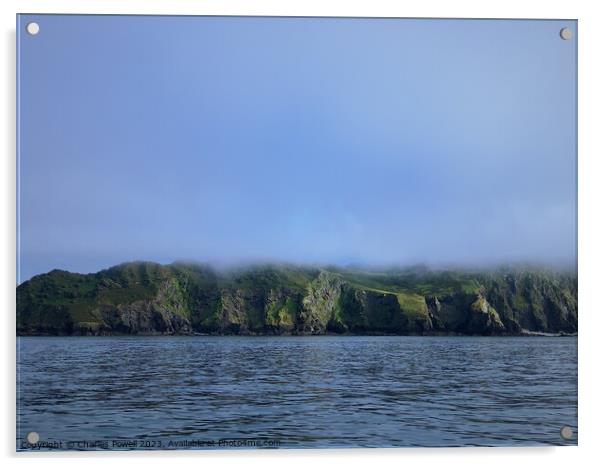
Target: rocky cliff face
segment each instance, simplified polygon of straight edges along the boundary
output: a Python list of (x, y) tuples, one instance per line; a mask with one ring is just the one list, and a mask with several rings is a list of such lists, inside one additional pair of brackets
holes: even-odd
[(259, 266), (219, 273), (208, 267), (195, 264), (175, 263), (167, 266), (140, 262), (120, 265), (94, 274), (75, 274), (57, 270), (35, 277), (17, 287), (17, 332), (22, 335), (51, 334), (61, 335), (162, 334), (289, 334), (316, 335), (329, 333), (380, 334), (456, 334), (487, 335), (518, 334), (525, 330), (554, 333), (573, 333), (577, 331), (577, 278), (572, 274), (532, 269), (511, 269), (483, 272), (417, 271), (411, 269), (380, 272), (333, 268), (323, 269), (288, 266)]
[(495, 308), (479, 293), (455, 293), (447, 296), (431, 296), (426, 298), (431, 324), (431, 330), (447, 332), (488, 335), (506, 333), (506, 328)]

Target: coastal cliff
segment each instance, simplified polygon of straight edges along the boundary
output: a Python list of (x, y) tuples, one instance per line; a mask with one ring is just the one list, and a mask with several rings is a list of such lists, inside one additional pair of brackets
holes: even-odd
[(17, 287), (17, 335), (137, 335), (209, 334), (274, 335), (367, 334), (419, 334), (511, 335), (531, 332), (571, 334), (577, 332), (577, 276), (571, 273), (532, 268), (502, 268), (486, 271), (434, 271), (423, 268), (394, 269), (382, 271), (329, 267), (323, 268), (287, 265), (264, 265), (220, 271), (202, 264), (178, 262), (168, 265), (145, 262), (134, 262), (119, 265), (93, 274), (81, 274), (58, 270), (33, 277)]

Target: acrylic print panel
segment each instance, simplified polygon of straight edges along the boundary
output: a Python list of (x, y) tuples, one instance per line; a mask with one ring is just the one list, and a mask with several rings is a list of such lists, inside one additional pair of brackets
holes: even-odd
[(80, 450), (575, 445), (577, 441), (576, 78), (577, 23), (573, 20), (511, 20), (18, 15), (18, 143), (17, 450)]

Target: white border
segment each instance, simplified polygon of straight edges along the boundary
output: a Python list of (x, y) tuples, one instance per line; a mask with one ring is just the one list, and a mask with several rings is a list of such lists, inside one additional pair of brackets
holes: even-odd
[[(598, 200), (602, 198), (600, 176), (601, 161), (602, 103), (600, 87), (602, 82), (602, 22), (595, 0), (572, 1), (516, 0), (499, 1), (455, 0), (392, 1), (382, 0), (146, 0), (21, 0), (1, 0), (2, 58), (0, 69), (3, 110), (0, 114), (0, 139), (3, 149), (0, 168), (2, 198), (0, 211), (2, 222), (0, 293), (2, 297), (2, 341), (4, 377), (0, 387), (4, 404), (0, 435), (3, 456), (11, 463), (27, 464), (36, 460), (50, 465), (85, 461), (94, 464), (107, 460), (126, 460), (135, 464), (162, 464), (168, 461), (191, 463), (205, 462), (230, 464), (243, 461), (250, 464), (304, 464), (308, 462), (358, 464), (368, 461), (391, 464), (409, 463), (459, 465), (525, 463), (543, 460), (548, 465), (591, 462), (595, 458), (599, 431), (601, 386), (599, 372), (601, 364), (598, 358), (602, 309), (598, 293), (602, 276), (599, 272), (602, 262), (601, 250), (602, 232)], [(166, 452), (14, 454), (15, 422), (15, 317), (15, 67), (15, 17), (15, 13), (80, 13), (326, 16), (467, 17), (490, 18), (558, 18), (579, 19), (579, 303), (581, 312), (579, 338), (579, 447), (462, 449), (317, 450)]]

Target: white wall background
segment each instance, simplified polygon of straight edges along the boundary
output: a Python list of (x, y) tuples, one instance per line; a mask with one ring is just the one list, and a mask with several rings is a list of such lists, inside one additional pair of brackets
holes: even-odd
[[(286, 464), (362, 464), (369, 462), (396, 464), (495, 465), (538, 463), (548, 466), (589, 463), (599, 456), (601, 412), (599, 399), (602, 390), (598, 355), (602, 354), (598, 334), (602, 328), (602, 304), (600, 300), (602, 223), (600, 218), (602, 195), (601, 165), (602, 97), (602, 20), (595, 0), (488, 0), (424, 0), (420, 1), (384, 0), (114, 0), (2, 0), (0, 4), (2, 41), (0, 123), (2, 156), (0, 160), (0, 218), (2, 222), (0, 248), (1, 340), (3, 375), (0, 385), (2, 396), (0, 439), (2, 454), (10, 463), (27, 464), (36, 460), (45, 464), (96, 464), (108, 461), (129, 461), (134, 464), (163, 464), (167, 462), (226, 464), (244, 463), (252, 465)], [(103, 13), (345, 16), (461, 17), (502, 18), (577, 18), (579, 22), (579, 300), (580, 307), (579, 366), (579, 447), (458, 449), (332, 450), (130, 452), (15, 454), (15, 447), (15, 127), (15, 17), (16, 12), (29, 13)]]

